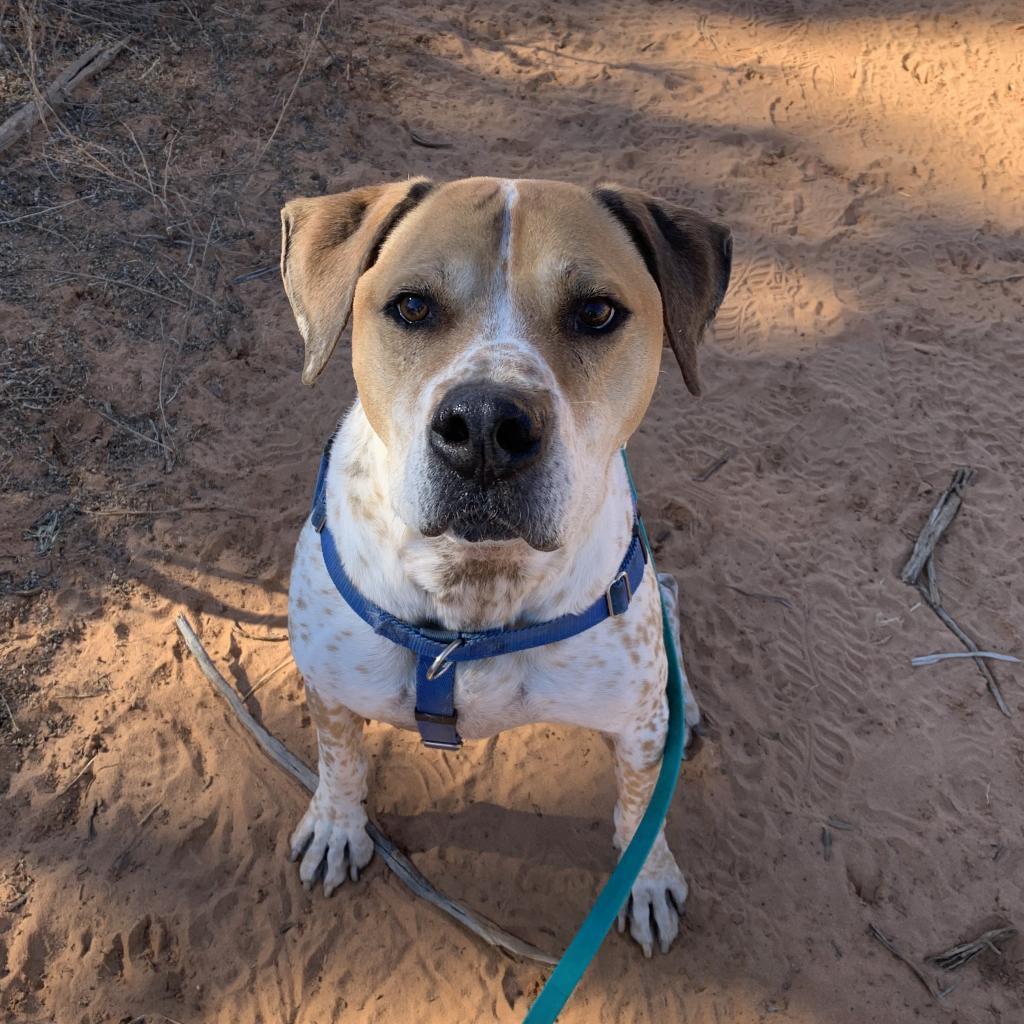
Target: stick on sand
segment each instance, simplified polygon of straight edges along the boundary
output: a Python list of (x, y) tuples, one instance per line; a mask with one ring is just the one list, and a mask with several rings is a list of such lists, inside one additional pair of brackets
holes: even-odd
[[(437, 891), (400, 849), (371, 820), (366, 827), (376, 849), (392, 871), (413, 893), (453, 918), (465, 928), (488, 943), (514, 956), (552, 965), (557, 963), (558, 959), (505, 931), (489, 920)], [(175, 623), (188, 648), (197, 660), (204, 674), (217, 691), (228, 703), (238, 719), (267, 755), (311, 793), (315, 791), (318, 781), (317, 774), (259, 725), (245, 707), (240, 698), (214, 665), (185, 616), (178, 616)]]
[(982, 650), (945, 608), (941, 602), (934, 559), (936, 545), (959, 511), (965, 490), (974, 477), (974, 469), (962, 468), (956, 471), (949, 486), (939, 497), (916, 541), (911, 555), (901, 573), (901, 579), (918, 590), (924, 601), (940, 620), (963, 644), (974, 658), (1000, 711), (1009, 718), (1011, 713), (1004, 699), (994, 674), (984, 659)]
[(924, 972), (906, 955), (895, 945), (893, 941), (872, 923), (869, 923), (869, 934), (879, 942), (895, 957), (906, 964), (936, 1000), (942, 1000), (952, 989), (943, 990), (938, 988)]
[(26, 102), (0, 126), (0, 154), (5, 151), (33, 128), (43, 118), (46, 108), (53, 112), (65, 105), (75, 88), (108, 66), (126, 45), (126, 39), (107, 46), (100, 42), (88, 50), (61, 73), (40, 97)]
[(998, 943), (1008, 941), (1018, 934), (1017, 929), (1011, 926), (989, 930), (972, 941), (958, 945), (942, 953), (927, 957), (927, 961), (947, 971), (953, 971), (959, 969), (986, 950), (993, 952), (1000, 957), (1004, 952), (998, 947)]
[(917, 585), (920, 576), (945, 530), (949, 526), (959, 510), (965, 489), (973, 479), (974, 471), (968, 468), (961, 468), (955, 472), (950, 485), (941, 495), (930, 513), (929, 518), (916, 541), (912, 553), (901, 574), (902, 582), (912, 586)]

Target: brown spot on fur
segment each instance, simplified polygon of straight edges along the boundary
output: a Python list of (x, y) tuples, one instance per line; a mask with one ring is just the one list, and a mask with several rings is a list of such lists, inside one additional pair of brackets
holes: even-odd
[(347, 477), (351, 480), (358, 480), (366, 478), (370, 476), (370, 470), (367, 464), (361, 458), (354, 458), (347, 463), (344, 470)]

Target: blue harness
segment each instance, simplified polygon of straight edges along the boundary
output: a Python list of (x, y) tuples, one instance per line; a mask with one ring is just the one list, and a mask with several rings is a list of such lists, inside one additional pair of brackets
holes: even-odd
[(602, 595), (583, 611), (536, 624), (515, 628), (505, 627), (481, 631), (453, 631), (406, 623), (366, 599), (356, 588), (345, 569), (331, 531), (326, 524), (326, 478), (333, 437), (322, 452), (310, 520), (320, 539), (325, 566), (336, 588), (353, 611), (379, 635), (413, 652), (417, 657), (415, 718), (424, 746), (446, 750), (458, 750), (462, 742), (458, 732), (454, 690), (457, 664), (543, 646), (580, 634), (607, 619), (625, 613), (642, 580), (649, 554), (642, 538), (642, 527), (634, 496), (634, 518), (631, 541), (615, 576)]

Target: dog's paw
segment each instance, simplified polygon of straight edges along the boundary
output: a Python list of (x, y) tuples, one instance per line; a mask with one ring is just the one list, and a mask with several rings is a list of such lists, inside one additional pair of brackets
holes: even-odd
[(369, 862), (373, 854), (373, 843), (366, 831), (367, 818), (361, 807), (342, 815), (325, 813), (314, 795), (308, 809), (293, 833), (290, 842), (290, 858), (293, 862), (300, 858), (300, 877), (308, 892), (312, 889), (323, 867), (324, 894), (329, 897), (348, 878), (357, 880), (361, 869)]
[(694, 756), (699, 752), (704, 731), (701, 724), (702, 718), (698, 707), (691, 697), (687, 695), (683, 738), (684, 752), (687, 757)]
[(679, 920), (685, 904), (688, 888), (681, 872), (674, 862), (658, 870), (657, 874), (652, 876), (642, 874), (633, 885), (630, 897), (620, 911), (618, 919), (618, 930), (622, 934), (628, 921), (630, 935), (641, 947), (646, 958), (651, 958), (655, 941), (662, 953), (667, 953), (679, 930)]

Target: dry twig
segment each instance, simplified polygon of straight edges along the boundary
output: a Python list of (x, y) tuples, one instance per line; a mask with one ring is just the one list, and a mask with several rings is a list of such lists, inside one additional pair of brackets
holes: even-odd
[(728, 462), (731, 457), (737, 453), (738, 449), (731, 447), (724, 452), (699, 472), (691, 478), (696, 482), (705, 482)]
[(162, 802), (158, 802), (153, 805), (139, 821), (139, 826), (140, 828), (145, 825), (148, 821), (162, 806)]
[(82, 768), (68, 784), (64, 788), (59, 795), (63, 796), (70, 791), (73, 786), (82, 778), (89, 769), (95, 760), (98, 754), (91, 756)]
[(273, 274), (279, 270), (278, 264), (268, 266), (246, 273), (234, 277), (231, 281), (231, 285), (237, 285)]
[[(512, 955), (551, 965), (557, 963), (557, 958), (506, 932), (494, 923), (436, 890), (401, 850), (371, 820), (366, 827), (376, 849), (392, 871), (413, 893), (450, 916), (468, 930), (488, 943)], [(187, 647), (197, 660), (204, 674), (217, 691), (225, 698), (238, 719), (267, 755), (310, 792), (314, 792), (318, 782), (317, 775), (255, 721), (233, 689), (212, 662), (186, 618), (178, 615), (175, 623)]]
[(911, 555), (901, 573), (902, 582), (912, 586), (916, 586), (923, 571), (945, 529), (949, 526), (959, 510), (966, 487), (970, 484), (974, 476), (974, 471), (968, 467), (956, 470), (948, 488), (940, 495), (916, 541)]
[[(976, 654), (980, 652), (978, 645), (962, 628), (941, 604), (932, 600), (929, 588), (919, 583), (918, 590), (925, 602), (943, 623), (964, 645), (971, 652)], [(1004, 699), (997, 681), (989, 665), (981, 657), (975, 657), (974, 660), (986, 681), (988, 688), (1001, 712), (1009, 718), (1011, 713)]]
[(980, 284), (987, 285), (1014, 282), (1024, 280), (1024, 273), (1017, 273), (998, 278), (984, 278), (978, 279)]
[(288, 640), (287, 633), (279, 635), (265, 635), (263, 636), (249, 632), (236, 621), (233, 623), (236, 631), (242, 636), (256, 641), (269, 642), (284, 642)]
[(945, 531), (954, 519), (962, 503), (964, 492), (974, 475), (973, 469), (961, 468), (956, 471), (949, 486), (939, 497), (917, 539), (911, 555), (901, 573), (901, 579), (918, 590), (926, 604), (972, 654), (1000, 711), (1007, 716), (1011, 715), (992, 670), (981, 656), (980, 648), (942, 605), (934, 562), (935, 547)]
[(15, 735), (21, 731), (16, 720), (12, 710), (2, 690), (0, 690), (0, 702), (1, 700), (11, 724), (11, 730)]
[(108, 66), (127, 44), (125, 39), (111, 45), (97, 44), (66, 68), (42, 94), (24, 104), (0, 126), (0, 153), (4, 152), (45, 117), (45, 107), (54, 112), (64, 106), (75, 88)]
[(961, 968), (985, 950), (990, 950), (1001, 957), (1003, 951), (998, 948), (998, 943), (1005, 942), (1015, 937), (1019, 933), (1012, 925), (985, 932), (972, 941), (955, 946), (945, 952), (929, 956), (925, 960), (946, 971), (952, 971)]
[(212, 512), (225, 513), (250, 518), (258, 518), (257, 514), (227, 506), (202, 504), (184, 506), (149, 509), (115, 508), (81, 510), (84, 515), (103, 517), (110, 516), (157, 516), (186, 513), (208, 513)]
[(337, 0), (329, 0), (326, 4), (319, 15), (313, 35), (308, 44), (298, 73), (290, 91), (283, 105), (278, 118), (269, 137), (257, 154), (252, 165), (253, 172), (265, 155), (277, 134), (294, 96), (302, 80), (321, 33), (324, 20), (329, 11), (335, 4)]
[(430, 139), (422, 135), (410, 128), (408, 129), (410, 138), (413, 143), (422, 147), (430, 149), (447, 149), (452, 148), (453, 144), (447, 141), (435, 140)]
[(916, 667), (929, 666), (947, 660), (970, 658), (984, 658), (1009, 663), (1021, 663), (1021, 659), (1014, 656), (988, 651), (971, 652), (935, 653), (911, 658), (911, 666)]
[(242, 701), (246, 701), (255, 694), (257, 690), (279, 673), (283, 669), (293, 662), (290, 653), (284, 659), (271, 669), (266, 672), (257, 682), (253, 684), (247, 692), (241, 697)]
[(787, 599), (783, 597), (756, 592), (750, 592), (734, 585), (726, 584), (727, 588), (732, 590), (748, 598), (762, 600), (779, 604), (792, 611), (792, 603)]
[(952, 987), (944, 990), (938, 988), (931, 980), (910, 958), (900, 951), (890, 939), (873, 924), (869, 924), (869, 933), (878, 941), (895, 957), (905, 963), (936, 1000), (940, 1000), (952, 991)]

